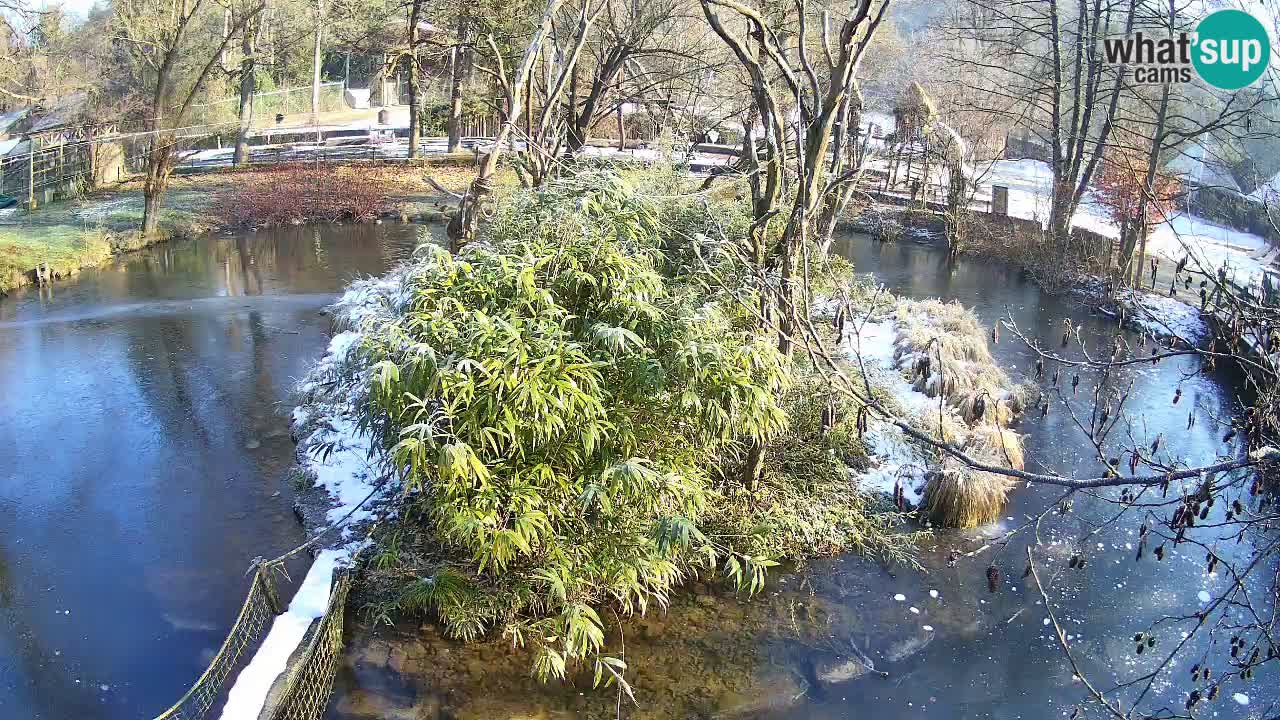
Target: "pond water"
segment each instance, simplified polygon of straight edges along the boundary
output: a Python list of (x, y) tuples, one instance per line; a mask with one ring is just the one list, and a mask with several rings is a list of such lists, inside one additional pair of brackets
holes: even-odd
[[(203, 670), (234, 620), (247, 590), (246, 569), (254, 556), (274, 556), (302, 542), (287, 476), (295, 458), (287, 422), (290, 388), (326, 347), (331, 321), (320, 312), (354, 276), (381, 273), (410, 252), (427, 228), (391, 225), (287, 229), (171, 243), (125, 257), (111, 266), (86, 272), (70, 282), (0, 300), (0, 717), (39, 720), (138, 720), (153, 717), (179, 698)], [(303, 565), (291, 568), (294, 579), (306, 571)]]
[[(1058, 503), (1060, 489), (1023, 486), (1014, 491), (1003, 522), (971, 532), (938, 532), (925, 541), (920, 557), (924, 570), (887, 566), (855, 555), (814, 562), (802, 571), (774, 574), (762, 595), (748, 601), (712, 587), (696, 586), (677, 596), (669, 610), (626, 622), (609, 642), (624, 649), (637, 704), (609, 690), (593, 691), (587, 676), (565, 685), (540, 685), (529, 678), (530, 658), (499, 639), (468, 646), (442, 638), (432, 626), (371, 627), (355, 621), (330, 720), (389, 718), (691, 718), (714, 717), (809, 718), (1064, 718), (1087, 694), (1051, 633), (1040, 594), (1022, 575), (1032, 531), (1017, 532), (1004, 544), (990, 542)], [(1070, 514), (1049, 513), (1040, 527), (1042, 572), (1054, 607), (1083, 673), (1100, 688), (1141, 675), (1180, 642), (1195, 620), (1164, 623), (1155, 652), (1136, 655), (1132, 636), (1166, 615), (1194, 611), (1202, 590), (1214, 598), (1227, 587), (1225, 578), (1206, 574), (1203, 550), (1184, 545), (1161, 560), (1134, 561), (1140, 515), (1113, 524), (1119, 491), (1077, 496)], [(837, 250), (902, 297), (955, 299), (972, 308), (988, 326), (1007, 314), (1030, 334), (1055, 347), (1064, 317), (1079, 325), (1091, 347), (1109, 347), (1115, 321), (1042, 291), (1018, 272), (994, 263), (968, 259), (949, 265), (938, 248), (907, 243), (883, 245), (858, 235), (842, 238)], [(1227, 373), (1200, 377), (1191, 358), (1130, 366), (1117, 385), (1133, 384), (1125, 404), (1134, 436), (1145, 443), (1158, 434), (1189, 463), (1201, 464), (1232, 452), (1208, 418), (1236, 413), (1238, 380)], [(1055, 407), (1047, 418), (1022, 421), (1030, 469), (1099, 474), (1095, 453), (1065, 410)], [(1252, 684), (1233, 684), (1206, 712), (1229, 718), (1261, 717), (1277, 694), (1274, 676), (1261, 672)], [(1187, 643), (1170, 674), (1155, 676), (1146, 700), (1152, 708), (1182, 709), (1190, 668), (1207, 646), (1202, 632)], [(1032, 376), (1033, 355), (1006, 335), (992, 350), (1018, 381)], [(1225, 559), (1249, 552), (1250, 546), (1200, 531)], [(999, 593), (989, 593), (985, 569), (993, 562), (1003, 570)], [(848, 660), (860, 653), (872, 660), (882, 676)], [(1081, 382), (1081, 410), (1095, 379), (1086, 375)], [(1078, 553), (1088, 561), (1083, 569), (1069, 569), (1068, 559)], [(1231, 700), (1235, 691), (1250, 695), (1248, 707)], [(1201, 421), (1188, 430), (1187, 415), (1193, 408)], [(1175, 386), (1184, 392), (1179, 406), (1170, 406)]]

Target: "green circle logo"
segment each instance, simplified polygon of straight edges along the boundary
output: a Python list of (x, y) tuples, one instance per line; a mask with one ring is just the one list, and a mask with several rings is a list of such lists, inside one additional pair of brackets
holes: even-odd
[(1223, 90), (1235, 90), (1249, 85), (1258, 79), (1266, 69), (1271, 53), (1269, 36), (1261, 23), (1250, 14), (1239, 10), (1227, 9), (1217, 11), (1207, 16), (1199, 23), (1192, 58), (1193, 64), (1201, 78), (1210, 85)]

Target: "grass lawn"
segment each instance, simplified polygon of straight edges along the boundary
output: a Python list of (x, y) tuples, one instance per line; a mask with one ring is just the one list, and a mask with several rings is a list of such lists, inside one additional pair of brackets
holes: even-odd
[[(137, 184), (127, 184), (82, 199), (57, 202), (31, 212), (15, 208), (0, 217), (0, 292), (5, 292), (26, 283), (31, 270), (46, 263), (57, 277), (67, 277), (82, 268), (102, 263), (116, 253), (146, 246), (137, 231), (141, 224), (143, 203), (141, 189)], [(194, 183), (175, 177), (171, 192), (167, 194), (160, 220), (161, 239), (206, 230), (213, 224), (204, 215), (211, 202), (206, 182)]]
[[(30, 212), (19, 209), (0, 211), (0, 295), (27, 283), (32, 270), (47, 263), (56, 277), (66, 278), (83, 268), (100, 264), (118, 253), (150, 245), (138, 234), (144, 205), (140, 183), (132, 182), (76, 200), (60, 201)], [(225, 224), (216, 210), (219, 197), (243, 181), (243, 171), (174, 176), (167, 191), (160, 220), (161, 235), (150, 242), (217, 229)], [(453, 198), (441, 195), (424, 180), (428, 174), (449, 190), (463, 193), (476, 173), (468, 157), (438, 158), (426, 166), (399, 165), (391, 193), (401, 214), (411, 218), (440, 218), (457, 203)], [(500, 191), (518, 186), (514, 172), (506, 167), (498, 173), (495, 184)]]

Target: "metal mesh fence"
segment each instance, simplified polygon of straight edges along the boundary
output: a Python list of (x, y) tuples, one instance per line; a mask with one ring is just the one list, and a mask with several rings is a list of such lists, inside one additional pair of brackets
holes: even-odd
[(277, 613), (277, 602), (271, 580), (260, 565), (239, 615), (222, 646), (204, 673), (180, 700), (156, 718), (156, 720), (202, 720), (220, 698), (225, 681), (247, 650), (261, 639)]
[(344, 609), (351, 582), (351, 575), (344, 571), (335, 580), (327, 609), (311, 636), (299, 660), (290, 671), (279, 702), (270, 715), (271, 720), (317, 720), (323, 715), (328, 703), (337, 669), (343, 650)]
[[(335, 578), (325, 613), (305, 640), (305, 645), (297, 660), (287, 672), (282, 689), (274, 701), (269, 700), (267, 716), (271, 720), (319, 720), (326, 709), (343, 649), (343, 630), (346, 600), (352, 581), (351, 571), (341, 571)], [(154, 720), (202, 720), (222, 698), (225, 683), (246, 653), (264, 638), (275, 616), (282, 610), (269, 570), (274, 563), (259, 563), (240, 613), (222, 646), (204, 673), (183, 697)]]
[[(311, 112), (312, 87), (308, 85), (298, 87), (255, 93), (253, 97), (253, 112), (257, 118), (268, 118), (277, 114), (282, 114), (287, 116)], [(238, 97), (196, 105), (191, 118), (198, 123), (216, 123), (233, 121), (238, 117), (239, 101)], [(320, 83), (318, 111), (324, 112), (345, 109), (343, 82)]]

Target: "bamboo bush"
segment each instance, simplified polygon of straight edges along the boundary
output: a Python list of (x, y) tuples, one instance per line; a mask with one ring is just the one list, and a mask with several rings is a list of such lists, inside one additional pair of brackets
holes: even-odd
[[(582, 174), (500, 198), (478, 239), (457, 256), (433, 249), (391, 278), (402, 301), (388, 313), (370, 314), (352, 372), (367, 379), (362, 424), (386, 447), (402, 491), (393, 522), (379, 532), (371, 566), (369, 611), (380, 617), (427, 612), (459, 640), (501, 633), (529, 653), (535, 675), (546, 680), (586, 671), (598, 682), (624, 681), (625, 666), (607, 644), (611, 619), (664, 606), (684, 580), (718, 577), (747, 595), (763, 589), (767, 569), (781, 561), (854, 549), (907, 561), (911, 538), (893, 531), (898, 518), (885, 501), (857, 492), (848, 473), (866, 453), (853, 429), (857, 408), (829, 406), (829, 390), (800, 364), (786, 359), (735, 299), (750, 292), (737, 255), (722, 239), (747, 232), (745, 207), (682, 199), (662, 174), (631, 174), (632, 183), (603, 172)], [(745, 487), (733, 471), (752, 442), (770, 447), (770, 467), (756, 486)]]
[(489, 237), (459, 258), (437, 251), (408, 275), (409, 308), (366, 342), (375, 426), (393, 454), (411, 501), (403, 517), (441, 546), (397, 596), (398, 608), (434, 610), (450, 634), (466, 640), (499, 628), (516, 644), (533, 646), (537, 675), (562, 678), (577, 662), (592, 666), (598, 680), (621, 675), (622, 663), (605, 652), (604, 606), (637, 613), (665, 603), (675, 586), (694, 573), (722, 572), (745, 590), (758, 590), (773, 559), (736, 550), (732, 544), (705, 532), (699, 523), (718, 492), (712, 480), (717, 458), (745, 439), (768, 441), (787, 428), (780, 397), (789, 380), (786, 365), (771, 343), (739, 328), (664, 277), (654, 210), (616, 185), (589, 191), (579, 185), (559, 192), (516, 194), (489, 227)]

